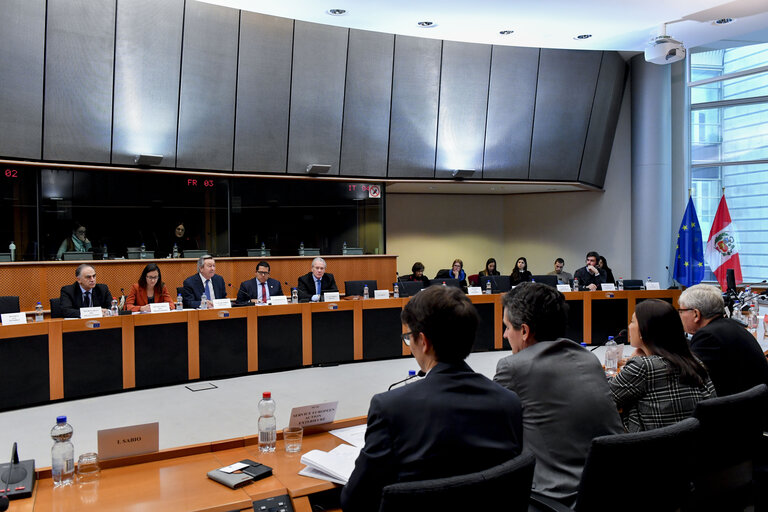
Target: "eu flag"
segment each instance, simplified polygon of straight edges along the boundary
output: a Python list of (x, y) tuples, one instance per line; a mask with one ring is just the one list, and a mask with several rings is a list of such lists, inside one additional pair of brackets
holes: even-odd
[(681, 224), (677, 238), (677, 243), (674, 266), (674, 279), (684, 286), (688, 287), (700, 283), (704, 276), (705, 271), (703, 250), (702, 235), (692, 198), (690, 196)]

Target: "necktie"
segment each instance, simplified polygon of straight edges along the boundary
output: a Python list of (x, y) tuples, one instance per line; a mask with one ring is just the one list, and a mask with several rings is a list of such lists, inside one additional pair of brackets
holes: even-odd
[(87, 290), (84, 294), (84, 298), (83, 303), (84, 307), (90, 307), (92, 306), (91, 299), (91, 292)]
[(316, 293), (317, 295), (321, 295), (321, 282), (320, 280), (316, 280)]
[(205, 294), (208, 300), (210, 301), (211, 299), (210, 280), (206, 280), (205, 285)]
[(262, 301), (264, 303), (268, 302), (267, 301), (267, 292), (265, 283), (261, 283), (262, 291), (261, 289)]

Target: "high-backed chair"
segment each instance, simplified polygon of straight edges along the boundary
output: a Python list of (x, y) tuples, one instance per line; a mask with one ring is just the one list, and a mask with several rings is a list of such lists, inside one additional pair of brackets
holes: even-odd
[[(525, 450), (522, 454), (507, 462), (484, 471), (458, 476), (430, 480), (398, 483), (384, 487), (379, 512), (415, 512), (461, 510), (476, 510), (482, 508), (494, 508), (510, 512), (527, 511), (535, 461), (534, 454)], [(461, 468), (461, 461), (457, 460), (456, 468)]]
[(469, 285), (474, 287), (479, 286), (479, 274), (473, 274), (468, 276), (467, 277), (467, 278)]
[(11, 313), (16, 313), (20, 312), (20, 305), (18, 296), (0, 296), (0, 314)]
[(369, 297), (373, 298), (374, 292), (377, 288), (377, 280), (358, 280), (354, 281), (345, 281), (345, 296), (362, 296), (365, 285), (367, 285), (369, 290)]
[(556, 288), (558, 283), (558, 278), (554, 275), (533, 275), (532, 278), (536, 283), (540, 283)]
[(698, 403), (693, 415), (701, 422), (699, 441), (700, 450), (695, 455), (694, 490), (692, 502), (687, 510), (708, 511), (742, 510), (754, 503), (753, 470), (755, 458), (759, 452), (768, 406), (768, 386), (761, 384), (741, 393), (705, 400)]
[(62, 309), (60, 305), (60, 298), (52, 298), (49, 300), (50, 304), (51, 318), (63, 318), (63, 313)]
[[(674, 511), (680, 509), (686, 502), (690, 494), (692, 473), (692, 455), (695, 450), (707, 449), (696, 445), (699, 421), (694, 418), (689, 418), (673, 425), (643, 432), (603, 436), (593, 439), (581, 478), (575, 509), (580, 512), (619, 510), (623, 512)], [(571, 511), (569, 507), (549, 498), (532, 493), (530, 511)], [(629, 487), (620, 482), (632, 482)]]

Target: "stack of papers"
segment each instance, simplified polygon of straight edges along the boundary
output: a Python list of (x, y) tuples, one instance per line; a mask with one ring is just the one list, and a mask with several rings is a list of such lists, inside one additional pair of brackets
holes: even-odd
[(346, 444), (342, 444), (328, 452), (320, 450), (313, 450), (308, 452), (301, 457), (301, 463), (307, 466), (298, 473), (301, 475), (328, 481), (343, 485), (346, 484), (354, 469), (356, 460), (360, 452), (361, 448), (352, 446)]

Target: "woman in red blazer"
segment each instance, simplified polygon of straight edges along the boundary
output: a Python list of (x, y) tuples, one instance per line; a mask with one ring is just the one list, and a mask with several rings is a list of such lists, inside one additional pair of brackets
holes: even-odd
[(174, 299), (170, 294), (162, 281), (159, 267), (154, 263), (150, 263), (145, 266), (138, 283), (133, 284), (126, 300), (126, 309), (135, 312), (149, 312), (150, 308), (149, 304), (153, 303), (168, 302), (171, 310), (175, 309)]

